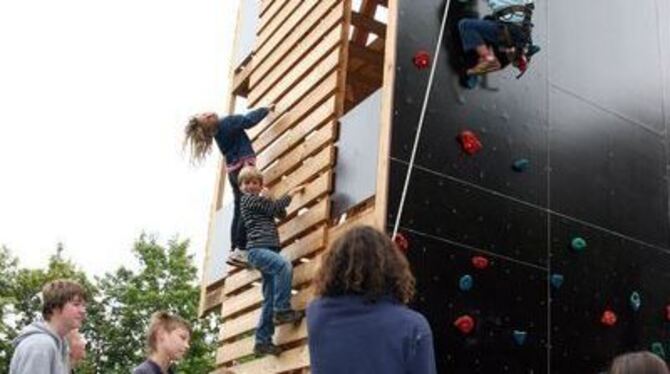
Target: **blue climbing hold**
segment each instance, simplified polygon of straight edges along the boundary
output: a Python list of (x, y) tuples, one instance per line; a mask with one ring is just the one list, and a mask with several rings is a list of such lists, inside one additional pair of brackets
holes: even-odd
[(638, 311), (640, 309), (641, 305), (641, 298), (640, 294), (636, 291), (630, 295), (629, 302), (631, 307), (634, 311)]
[(587, 245), (587, 244), (586, 240), (580, 237), (576, 237), (572, 239), (571, 244), (572, 249), (578, 252), (581, 252), (586, 249)]
[(523, 172), (527, 170), (529, 166), (530, 162), (528, 159), (523, 158), (515, 161), (512, 166), (513, 170), (517, 172)]
[(473, 286), (473, 279), (471, 275), (465, 275), (460, 278), (459, 283), (459, 287), (461, 291), (469, 291)]
[(559, 289), (562, 285), (564, 281), (564, 276), (560, 274), (554, 274), (552, 275), (551, 276), (551, 284), (555, 289)]
[(526, 331), (514, 330), (513, 333), (513, 337), (516, 344), (520, 346), (524, 345), (527, 337), (527, 333)]
[(652, 353), (656, 354), (656, 355), (665, 360), (666, 358), (665, 350), (662, 343), (658, 342), (654, 342), (653, 344), (652, 342), (651, 349)]

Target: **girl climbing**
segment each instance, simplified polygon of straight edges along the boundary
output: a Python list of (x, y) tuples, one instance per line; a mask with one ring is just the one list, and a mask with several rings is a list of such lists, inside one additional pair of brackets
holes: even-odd
[(240, 200), (241, 194), (238, 181), (238, 175), (243, 166), (255, 165), (256, 156), (249, 138), (245, 131), (253, 127), (259, 123), (274, 111), (276, 105), (272, 104), (267, 107), (254, 110), (244, 115), (231, 115), (221, 118), (215, 113), (209, 112), (196, 115), (191, 118), (185, 128), (185, 135), (184, 146), (190, 146), (192, 161), (197, 162), (202, 161), (210, 152), (214, 140), (225, 159), (228, 179), (234, 195), (234, 213), (230, 231), (231, 245), (231, 251), (227, 263), (234, 266), (246, 266), (246, 231), (240, 215)]

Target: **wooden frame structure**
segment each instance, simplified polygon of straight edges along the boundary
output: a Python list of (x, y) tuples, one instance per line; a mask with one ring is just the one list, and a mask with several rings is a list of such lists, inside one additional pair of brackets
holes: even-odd
[[(294, 199), (288, 209), (288, 216), (279, 223), (282, 254), (293, 262), (294, 268), (292, 306), (303, 310), (312, 296), (310, 284), (319, 264), (320, 255), (332, 241), (354, 224), (370, 224), (382, 229), (385, 225), (388, 167), (394, 77), (396, 0), (361, 0), (359, 9), (353, 9), (352, 0), (241, 0), (259, 2), (259, 16), (253, 50), (240, 66), (234, 66), (230, 74), (232, 84), (226, 109), (233, 111), (236, 96), (246, 97), (248, 108), (276, 103), (278, 117), (258, 125), (248, 132), (258, 156), (257, 165), (264, 173), (266, 185), (277, 196), (300, 184), (307, 184), (306, 192)], [(306, 343), (307, 333), (305, 321), (297, 326), (282, 325), (277, 328), (273, 341), (286, 350), (278, 357), (268, 356), (256, 359), (252, 355), (254, 341), (253, 332), (259, 318), (262, 295), (259, 285), (260, 273), (254, 270), (233, 271), (225, 278), (206, 284), (203, 276), (200, 313), (219, 311), (222, 318), (216, 355), (217, 373), (309, 373), (309, 355)], [(376, 194), (347, 211), (346, 218), (332, 219), (330, 194), (333, 190), (339, 118), (363, 99), (381, 87), (382, 99)], [(216, 183), (210, 218), (208, 246), (215, 228), (214, 216), (222, 207), (222, 198), (226, 183), (225, 168), (222, 163)], [(387, 8), (387, 24), (374, 19), (379, 7)], [(210, 259), (209, 251), (205, 256), (205, 267)]]

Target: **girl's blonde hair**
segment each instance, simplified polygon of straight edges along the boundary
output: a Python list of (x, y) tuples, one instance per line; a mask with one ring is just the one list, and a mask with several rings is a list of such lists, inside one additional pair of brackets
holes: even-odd
[(184, 148), (190, 147), (190, 152), (191, 162), (198, 163), (205, 159), (211, 150), (214, 136), (216, 131), (208, 130), (196, 117), (192, 117), (189, 121), (185, 128), (185, 137), (183, 145)]
[(187, 321), (180, 317), (169, 313), (165, 311), (159, 311), (152, 314), (149, 325), (146, 338), (147, 340), (147, 354), (152, 354), (156, 352), (157, 348), (157, 340), (158, 332), (161, 330), (165, 331), (169, 333), (178, 328), (182, 328), (192, 334), (191, 326)]
[(245, 182), (251, 180), (257, 180), (263, 183), (263, 176), (261, 172), (254, 166), (250, 165), (243, 167), (238, 176), (238, 182), (241, 186)]

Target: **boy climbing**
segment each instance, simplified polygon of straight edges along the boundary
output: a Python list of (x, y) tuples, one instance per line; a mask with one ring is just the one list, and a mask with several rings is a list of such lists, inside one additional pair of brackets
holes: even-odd
[(248, 263), (261, 272), (263, 300), (261, 314), (255, 337), (254, 353), (259, 356), (268, 354), (277, 355), (281, 353), (281, 349), (273, 344), (272, 337), (274, 333), (275, 325), (298, 322), (305, 313), (292, 310), (290, 302), (292, 282), (292, 266), (290, 262), (280, 255), (280, 240), (275, 219), (286, 217), (286, 210), (295, 194), (301, 193), (305, 187), (301, 185), (293, 188), (286, 194), (276, 199), (269, 196), (269, 192), (263, 188), (263, 176), (254, 166), (246, 166), (241, 171), (238, 178), (243, 194), (241, 198), (241, 215), (247, 230)]
[(234, 266), (246, 266), (246, 234), (244, 225), (240, 217), (240, 199), (241, 195), (238, 180), (238, 174), (245, 165), (255, 165), (256, 156), (250, 140), (245, 131), (257, 125), (270, 114), (274, 112), (275, 105), (271, 104), (266, 108), (260, 108), (243, 115), (232, 115), (221, 118), (215, 113), (209, 112), (196, 115), (191, 118), (185, 129), (185, 136), (184, 145), (190, 146), (192, 160), (196, 162), (203, 160), (211, 150), (211, 146), (214, 140), (224, 157), (228, 174), (228, 179), (234, 195), (234, 213), (230, 231), (231, 245), (231, 251), (227, 263)]
[(527, 69), (528, 58), (539, 51), (539, 47), (532, 45), (532, 16), (534, 8), (533, 0), (487, 0), (488, 5), (494, 13), (482, 20), (467, 18), (459, 21), (459, 29), (464, 50), (466, 53), (475, 51), (478, 57), (477, 64), (467, 70), (467, 75), (478, 75), (490, 73), (501, 69), (503, 65), (495, 53), (502, 52), (507, 62), (513, 64), (523, 73)]

